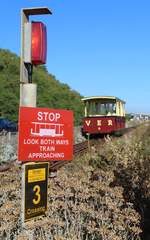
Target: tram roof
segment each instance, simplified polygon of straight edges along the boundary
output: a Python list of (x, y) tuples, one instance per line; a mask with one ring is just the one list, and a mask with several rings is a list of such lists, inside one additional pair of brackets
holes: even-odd
[(119, 102), (125, 103), (126, 102), (114, 96), (92, 96), (90, 97), (85, 97), (81, 99), (82, 101), (97, 100), (115, 100)]

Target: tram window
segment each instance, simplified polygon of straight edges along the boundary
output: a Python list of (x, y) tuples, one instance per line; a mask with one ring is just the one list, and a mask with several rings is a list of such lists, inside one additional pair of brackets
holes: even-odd
[(89, 104), (90, 103), (86, 102), (85, 107), (85, 117), (89, 115)]
[(112, 107), (112, 113), (116, 113), (116, 104), (114, 103)]
[(112, 114), (116, 112), (116, 107), (114, 103), (108, 103), (108, 112)]
[(92, 115), (99, 114), (99, 103), (97, 102), (91, 101), (93, 102), (89, 102), (87, 105), (87, 115)]
[(97, 114), (97, 106), (96, 102), (93, 102), (92, 109), (92, 114)]
[(87, 116), (90, 115), (94, 114), (93, 113), (93, 104), (90, 102), (88, 102), (87, 107)]
[(110, 111), (110, 103), (107, 103), (106, 106), (106, 114), (112, 113)]
[(101, 103), (100, 114), (102, 115), (106, 115), (106, 114), (110, 115), (114, 113), (116, 113), (116, 104), (114, 103)]
[(116, 103), (112, 102), (104, 102), (96, 101), (98, 102), (94, 101), (90, 101), (86, 103), (86, 106), (87, 116), (92, 115), (105, 115), (109, 114), (107, 115), (115, 114), (116, 112)]
[(99, 103), (97, 102), (95, 102), (95, 114), (99, 114)]
[(99, 112), (103, 115), (107, 114), (106, 113), (106, 104), (102, 103), (101, 106), (101, 112)]

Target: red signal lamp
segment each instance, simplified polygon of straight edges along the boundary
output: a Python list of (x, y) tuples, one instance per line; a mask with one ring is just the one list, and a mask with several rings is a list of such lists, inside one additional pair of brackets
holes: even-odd
[(41, 22), (32, 22), (32, 35), (31, 52), (31, 61), (33, 65), (37, 65), (44, 64), (46, 63), (47, 47), (47, 38), (46, 25)]
[(30, 63), (34, 65), (41, 65), (46, 63), (47, 47), (47, 33), (45, 24), (41, 22), (31, 22), (25, 24), (24, 43), (25, 46), (24, 51), (24, 62), (26, 63)]

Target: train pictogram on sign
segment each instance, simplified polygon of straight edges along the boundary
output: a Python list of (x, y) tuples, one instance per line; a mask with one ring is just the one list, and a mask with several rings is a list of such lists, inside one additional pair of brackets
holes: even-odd
[(64, 136), (64, 132), (63, 128), (64, 124), (57, 124), (47, 123), (41, 122), (43, 123), (36, 122), (32, 122), (33, 126), (34, 125), (32, 129), (31, 127), (31, 135), (36, 136), (45, 136), (58, 137), (62, 137)]

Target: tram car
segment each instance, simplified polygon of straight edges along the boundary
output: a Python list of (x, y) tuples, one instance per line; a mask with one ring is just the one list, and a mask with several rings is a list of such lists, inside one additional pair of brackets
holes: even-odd
[(122, 100), (116, 97), (112, 96), (95, 96), (91, 97), (86, 97), (82, 99), (82, 100), (84, 104), (84, 116), (83, 121), (82, 132), (83, 136), (91, 135), (99, 135), (112, 134), (116, 132), (119, 132), (120, 130), (125, 128), (125, 102)]

